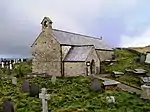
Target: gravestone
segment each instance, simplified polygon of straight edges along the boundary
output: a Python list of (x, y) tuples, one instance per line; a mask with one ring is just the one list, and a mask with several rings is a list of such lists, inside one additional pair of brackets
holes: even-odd
[(22, 84), (22, 90), (24, 93), (28, 93), (30, 90), (30, 83), (28, 81), (24, 80)]
[(12, 101), (11, 103), (11, 99), (6, 99), (3, 103), (3, 111), (1, 112), (14, 112), (14, 107)]
[(130, 74), (134, 72), (135, 71), (131, 69), (127, 69), (126, 67), (125, 72), (125, 73)]
[(115, 103), (115, 99), (114, 96), (107, 96), (106, 99), (107, 103), (110, 104), (114, 104)]
[(32, 76), (36, 78), (37, 76), (38, 75), (34, 75)]
[(12, 77), (12, 84), (17, 85), (17, 78), (16, 77)]
[(145, 55), (141, 55), (140, 59), (140, 63), (144, 63), (146, 59), (146, 56)]
[(146, 85), (150, 86), (150, 77), (141, 77), (142, 81), (143, 84)]
[(39, 97), (39, 90), (40, 92), (39, 87), (37, 84), (32, 83), (30, 87), (30, 96), (33, 97)]
[(48, 112), (47, 101), (48, 100), (50, 99), (50, 94), (47, 94), (47, 92), (46, 88), (42, 88), (42, 93), (39, 94), (39, 98), (43, 99), (42, 100), (42, 112)]
[(141, 86), (142, 91), (141, 98), (145, 99), (149, 99), (150, 101), (150, 86), (144, 85)]
[(13, 64), (16, 64), (16, 60), (14, 58)]
[(56, 76), (54, 74), (51, 79), (52, 84), (55, 84), (56, 82)]
[(4, 67), (4, 62), (1, 62), (2, 66), (3, 69)]
[(113, 71), (112, 74), (113, 77), (117, 78), (121, 76), (121, 75), (125, 75), (124, 74), (123, 72)]
[(10, 63), (9, 69), (12, 70), (12, 64)]
[(94, 91), (102, 90), (101, 89), (101, 85), (98, 79), (94, 79), (91, 84), (91, 85), (90, 89)]
[(133, 73), (139, 75), (141, 75), (146, 76), (147, 72), (146, 70), (142, 69), (134, 69)]
[(23, 58), (22, 57), (21, 62), (24, 62)]
[(147, 52), (146, 54), (146, 58), (145, 63), (150, 63), (150, 52)]

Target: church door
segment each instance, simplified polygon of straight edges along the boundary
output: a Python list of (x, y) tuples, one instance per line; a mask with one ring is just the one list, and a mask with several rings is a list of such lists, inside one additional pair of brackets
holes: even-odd
[(95, 62), (96, 61), (92, 60), (90, 65), (91, 73), (91, 74), (95, 74)]

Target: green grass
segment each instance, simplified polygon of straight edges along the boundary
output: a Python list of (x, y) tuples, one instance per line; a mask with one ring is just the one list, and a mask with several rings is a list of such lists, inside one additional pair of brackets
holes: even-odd
[[(87, 77), (67, 77), (69, 78), (62, 77), (58, 77), (55, 85), (52, 84), (50, 78), (38, 78), (26, 79), (37, 84), (41, 87), (39, 88), (46, 87), (47, 89), (49, 94), (51, 94), (51, 98), (48, 102), (48, 107), (49, 111), (54, 112), (145, 112), (149, 110), (150, 110), (150, 101), (140, 99), (139, 96), (138, 96), (134, 94), (130, 94), (126, 92), (120, 91), (101, 91), (95, 92), (90, 90), (90, 87), (91, 79)], [(21, 85), (23, 78), (19, 78), (17, 87), (11, 84), (11, 80), (1, 80), (0, 85), (0, 104), (2, 104), (2, 101), (6, 98), (11, 98), (15, 105), (15, 112), (41, 112), (41, 101), (39, 98), (29, 97), (29, 95), (21, 92)], [(114, 95), (116, 100), (116, 104), (113, 106), (109, 106), (106, 102), (106, 97), (109, 93), (109, 95)]]
[[(143, 64), (139, 63), (134, 60), (134, 57), (138, 55), (136, 54), (124, 49), (121, 50), (116, 50), (117, 58), (117, 62), (113, 63), (113, 65), (102, 65), (102, 72), (105, 73), (111, 73), (113, 71), (117, 71), (124, 72), (126, 68), (127, 70), (127, 68), (130, 69), (144, 69), (148, 71), (148, 76), (150, 72), (150, 66), (148, 65)], [(128, 75), (130, 74), (126, 74), (116, 79), (118, 80), (132, 86), (140, 88), (140, 78), (137, 76), (132, 74)]]
[(150, 66), (148, 65), (142, 64), (134, 61), (134, 57), (137, 56), (137, 55), (127, 50), (123, 49), (124, 50), (117, 50), (115, 51), (117, 55), (117, 62), (116, 62), (112, 65), (102, 66), (102, 70), (104, 70), (101, 72), (107, 72), (116, 71), (120, 71), (124, 72), (124, 71), (126, 68), (131, 69), (141, 68), (147, 70), (150, 74), (150, 68), (149, 70)]

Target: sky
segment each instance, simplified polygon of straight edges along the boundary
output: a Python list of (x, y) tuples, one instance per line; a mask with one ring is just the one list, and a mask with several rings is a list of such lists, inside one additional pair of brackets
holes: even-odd
[(50, 18), (53, 22), (53, 28), (58, 29), (64, 30), (72, 32), (79, 33), (91, 36), (100, 37), (102, 36), (105, 41), (110, 45), (114, 47), (134, 47), (145, 46), (150, 45), (150, 13), (149, 15), (150, 6), (149, 8), (150, 0), (0, 0), (0, 15), (1, 13), (0, 22), (0, 56), (27, 56), (31, 55), (30, 48), (31, 45), (34, 41), (41, 31), (41, 24), (42, 19), (46, 16)]

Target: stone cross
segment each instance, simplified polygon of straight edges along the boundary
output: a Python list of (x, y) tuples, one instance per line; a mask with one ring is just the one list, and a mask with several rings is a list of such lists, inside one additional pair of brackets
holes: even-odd
[(54, 85), (56, 81), (56, 76), (54, 74), (51, 79), (51, 81)]
[(42, 100), (42, 112), (48, 112), (47, 101), (48, 100), (50, 99), (50, 95), (46, 93), (48, 92), (47, 91), (46, 88), (42, 88), (42, 93), (39, 94), (39, 98), (43, 99)]
[(4, 62), (0, 62), (2, 63), (2, 68), (4, 68)]
[(12, 79), (12, 84), (17, 85), (17, 79), (18, 78), (14, 77)]

